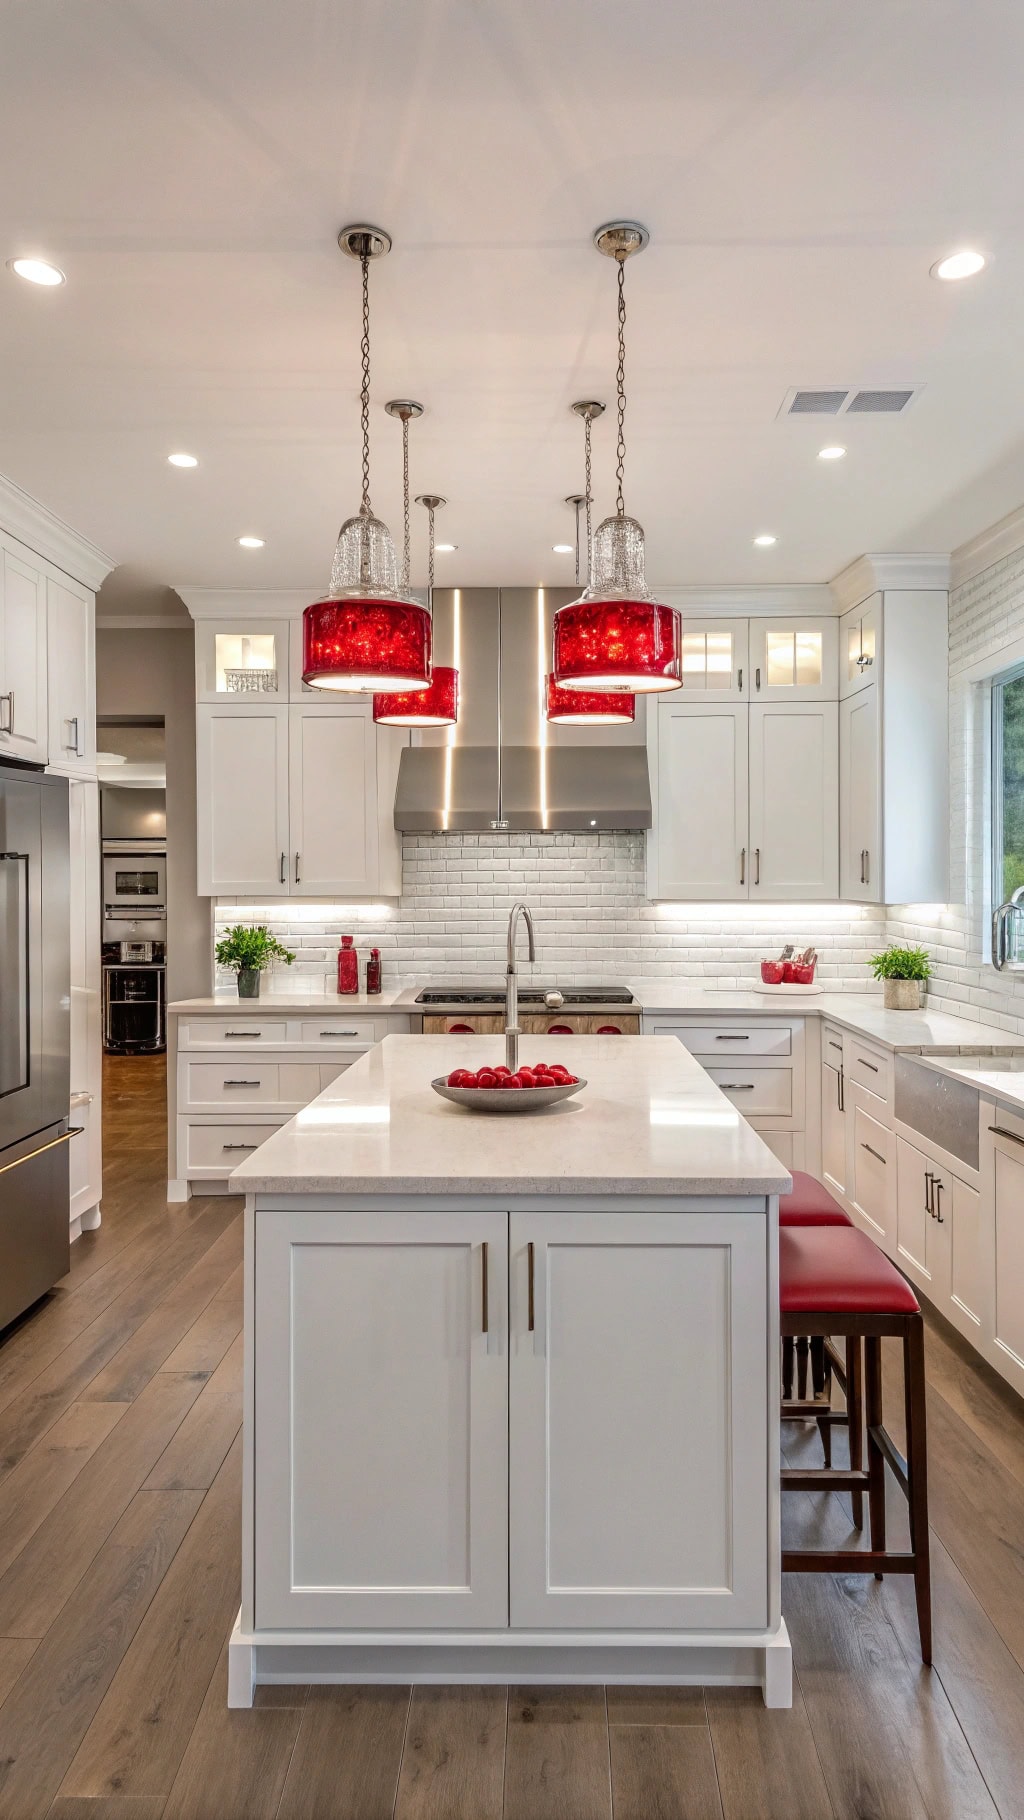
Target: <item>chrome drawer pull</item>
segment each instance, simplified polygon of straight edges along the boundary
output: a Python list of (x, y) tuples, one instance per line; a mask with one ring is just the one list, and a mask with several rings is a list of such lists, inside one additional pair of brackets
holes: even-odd
[(225, 1038), (238, 1039), (246, 1039), (259, 1040), (263, 1034), (260, 1030), (254, 1031), (242, 1031), (228, 1030), (224, 1032)]
[(716, 1034), (715, 1038), (716, 1042), (741, 1042), (750, 1040), (749, 1034), (738, 1034), (734, 1035), (724, 1034)]
[(723, 1091), (755, 1091), (755, 1083), (723, 1082), (725, 1083), (718, 1083)]
[(237, 1143), (226, 1143), (221, 1147), (225, 1151), (251, 1151), (258, 1147), (256, 1144)]
[(1001, 1137), (1007, 1138), (1020, 1145), (1024, 1146), (1024, 1137), (1008, 1129), (996, 1126), (992, 1126), (987, 1129), (992, 1133)]
[(222, 1082), (225, 1087), (258, 1087), (262, 1084), (260, 1080), (227, 1079)]
[(319, 1034), (321, 1038), (338, 1037), (358, 1037), (359, 1031), (354, 1030), (321, 1030)]
[(481, 1249), (482, 1256), (481, 1265), (482, 1317), (482, 1332), (486, 1335), (489, 1331), (489, 1295), (488, 1272), (489, 1247), (488, 1242), (483, 1241)]
[(867, 1143), (862, 1140), (861, 1147), (874, 1157), (885, 1166), (887, 1166), (887, 1158), (880, 1153)]
[(834, 1039), (827, 1039), (830, 1047), (841, 1050), (843, 1046), (841, 1041), (837, 1041)]
[(877, 1074), (879, 1073), (879, 1069), (877, 1065), (872, 1064), (860, 1057), (857, 1057), (858, 1064)]

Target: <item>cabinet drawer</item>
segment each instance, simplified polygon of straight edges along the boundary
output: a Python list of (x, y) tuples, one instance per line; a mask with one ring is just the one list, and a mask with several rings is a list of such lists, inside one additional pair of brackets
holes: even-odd
[(733, 1057), (742, 1058), (749, 1055), (770, 1056), (789, 1056), (792, 1052), (792, 1028), (788, 1025), (773, 1025), (758, 1023), (744, 1026), (722, 1021), (683, 1025), (674, 1032), (689, 1051), (696, 1056)]
[(180, 1121), (183, 1127), (185, 1171), (189, 1177), (200, 1173), (207, 1176), (223, 1178), (280, 1127), (279, 1123), (238, 1123), (202, 1124)]
[(892, 1099), (892, 1057), (888, 1053), (872, 1048), (850, 1033), (846, 1033), (844, 1050), (846, 1071), (848, 1079), (890, 1106)]
[(284, 1018), (260, 1018), (243, 1016), (218, 1015), (192, 1018), (180, 1020), (178, 1030), (178, 1048), (183, 1049), (237, 1045), (242, 1047), (248, 1044), (266, 1046), (286, 1043), (288, 1026)]
[(184, 1056), (179, 1084), (181, 1110), (220, 1110), (237, 1107), (243, 1111), (265, 1106), (300, 1110), (323, 1090), (318, 1062), (255, 1062), (248, 1053), (234, 1060), (230, 1057), (200, 1062)]
[(316, 1019), (304, 1018), (300, 1027), (302, 1044), (312, 1046), (321, 1044), (333, 1046), (357, 1042), (365, 1047), (372, 1046), (376, 1039), (375, 1022), (373, 1018), (354, 1018), (341, 1013), (323, 1015)]
[(895, 1237), (896, 1167), (894, 1134), (875, 1119), (863, 1105), (857, 1103), (853, 1109), (851, 1197), (864, 1229), (888, 1252), (892, 1253)]
[(843, 1065), (845, 1051), (844, 1034), (841, 1028), (823, 1022), (821, 1037), (821, 1048), (822, 1060), (837, 1070)]
[(790, 1117), (793, 1111), (793, 1074), (790, 1068), (748, 1067), (739, 1059), (737, 1062), (708, 1067), (707, 1072), (726, 1096), (745, 1114), (772, 1115)]

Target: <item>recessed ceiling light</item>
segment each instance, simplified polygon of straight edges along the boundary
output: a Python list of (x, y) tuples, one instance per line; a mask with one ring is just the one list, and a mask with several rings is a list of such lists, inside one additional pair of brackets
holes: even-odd
[(566, 543), (559, 543), (552, 546), (553, 552), (559, 554), (572, 554), (574, 550), (574, 546)]
[(19, 276), (28, 281), (41, 286), (58, 286), (66, 282), (65, 275), (61, 270), (48, 262), (41, 259), (29, 257), (20, 257), (8, 261), (9, 267)]
[(243, 535), (238, 538), (238, 543), (242, 548), (249, 549), (259, 549), (264, 547), (265, 541), (261, 538), (250, 535)]
[(438, 543), (434, 545), (435, 553), (450, 553), (454, 552), (458, 549), (457, 545), (450, 543)]
[(167, 460), (169, 464), (179, 468), (194, 468), (199, 465), (198, 458), (189, 453), (180, 451), (168, 455)]
[(984, 256), (974, 251), (965, 249), (944, 258), (931, 267), (931, 275), (941, 280), (950, 281), (963, 279), (975, 275), (983, 269), (986, 262)]
[(845, 457), (847, 451), (842, 445), (827, 445), (819, 450), (818, 455), (818, 460), (829, 461), (833, 461)]
[(757, 534), (753, 541), (755, 545), (759, 547), (768, 547), (773, 545), (778, 541), (774, 534), (767, 533)]

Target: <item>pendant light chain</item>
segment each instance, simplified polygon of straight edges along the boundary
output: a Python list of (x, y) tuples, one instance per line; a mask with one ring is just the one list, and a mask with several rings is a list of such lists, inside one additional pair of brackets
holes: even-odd
[[(591, 555), (592, 547), (592, 418), (589, 412), (584, 416), (585, 434), (585, 497), (587, 564), (587, 585), (590, 586), (592, 559)], [(577, 583), (580, 576), (577, 572)], [(579, 566), (577, 558), (577, 570)]]
[[(616, 511), (619, 518), (624, 516), (623, 482), (626, 449), (624, 427), (626, 403), (625, 380), (625, 343), (626, 309), (624, 286), (625, 258), (618, 258), (618, 362), (616, 375), (618, 428), (616, 454), (616, 472), (617, 490)], [(590, 489), (588, 480), (588, 515)]]
[(410, 412), (402, 411), (403, 463), (403, 589), (408, 590), (410, 583), (410, 552), (411, 548), (410, 525), (409, 431)]
[(428, 603), (432, 611), (434, 584), (434, 539), (435, 535), (434, 520), (434, 508), (431, 504), (428, 508), (428, 535), (429, 543), (428, 566)]
[(362, 473), (362, 491), (361, 512), (368, 517), (372, 515), (369, 475), (369, 399), (370, 377), (369, 290), (369, 253), (364, 250), (360, 256), (362, 279), (362, 322), (361, 355), (362, 378), (361, 387)]
[(578, 496), (574, 501), (575, 517), (575, 582), (577, 589), (580, 584), (580, 500)]

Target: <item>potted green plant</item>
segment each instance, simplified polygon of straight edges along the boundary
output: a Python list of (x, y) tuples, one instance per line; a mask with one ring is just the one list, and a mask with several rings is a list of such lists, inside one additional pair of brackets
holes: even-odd
[(237, 972), (239, 997), (259, 998), (261, 971), (277, 959), (291, 965), (295, 958), (269, 931), (266, 925), (235, 925), (216, 944), (216, 958), (218, 965), (231, 968)]
[(883, 981), (884, 1004), (887, 1009), (920, 1010), (931, 970), (928, 951), (923, 948), (893, 944), (870, 960), (874, 977)]

